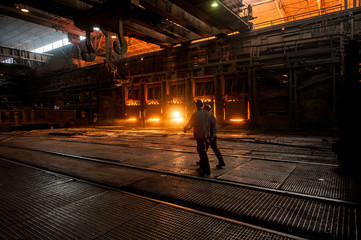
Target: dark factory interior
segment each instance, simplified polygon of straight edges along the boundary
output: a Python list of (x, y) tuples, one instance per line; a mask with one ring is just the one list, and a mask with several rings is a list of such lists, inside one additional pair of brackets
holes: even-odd
[[(361, 232), (361, 176), (360, 172), (361, 120), (361, 1), (351, 0), (5, 0), (0, 5), (0, 239), (359, 239)], [(211, 108), (207, 116), (215, 116), (217, 130), (203, 139), (202, 151), (196, 132), (197, 125), (192, 122), (197, 112), (198, 101)], [(211, 167), (205, 173), (205, 163)]]

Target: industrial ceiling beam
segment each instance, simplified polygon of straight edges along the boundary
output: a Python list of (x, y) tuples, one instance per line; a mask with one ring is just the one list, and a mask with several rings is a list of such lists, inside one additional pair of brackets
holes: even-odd
[[(14, 8), (6, 7), (0, 5), (0, 14), (12, 17), (29, 22), (37, 24), (43, 26), (51, 28), (65, 32), (80, 36), (85, 36), (85, 33), (79, 29), (70, 21), (64, 22), (64, 19), (54, 20), (56, 18), (55, 16), (41, 17), (37, 15), (33, 14), (39, 9), (33, 9), (28, 13), (23, 13), (18, 10)], [(45, 16), (44, 13), (42, 13), (42, 16)]]
[(173, 3), (167, 0), (140, 0), (140, 4), (145, 7), (155, 12), (186, 28), (198, 34), (203, 37), (207, 37), (213, 35), (219, 34), (220, 32), (219, 30), (212, 26), (197, 18), (191, 14), (187, 12)]
[(285, 20), (285, 18), (280, 8), (277, 0), (274, 1), (274, 2), (279, 14), (281, 19), (282, 19), (283, 22), (285, 22), (284, 18)]
[(218, 4), (215, 8), (211, 6), (212, 1), (206, 0), (170, 0), (175, 4), (188, 12), (199, 19), (213, 27), (217, 29), (222, 33), (231, 33), (235, 31), (239, 31), (239, 32), (250, 29), (250, 25), (241, 17), (231, 10), (229, 6), (225, 4), (225, 2), (218, 0), (216, 0)]
[(231, 10), (233, 9), (231, 9), (221, 1), (219, 0), (215, 0), (218, 4), (228, 11), (228, 13), (235, 17), (239, 21), (246, 25), (248, 25), (241, 17), (234, 12)]
[(137, 5), (131, 8), (130, 18), (126, 22), (134, 22), (145, 27), (153, 30), (163, 34), (180, 41), (189, 41), (192, 37), (199, 38), (200, 36), (194, 33), (183, 27), (178, 24), (171, 21), (165, 17), (149, 9), (147, 9), (142, 6)]
[[(59, 16), (64, 17), (73, 21), (80, 13), (84, 13), (84, 11), (92, 11), (92, 9), (100, 8), (104, 7), (104, 3), (94, 2), (93, 7), (89, 4), (94, 1), (87, 0), (83, 1), (76, 0), (71, 2), (62, 0), (53, 1), (51, 0), (22, 0), (20, 4), (24, 4), (38, 11), (45, 11), (48, 15), (52, 14)], [(161, 39), (171, 39), (172, 34), (168, 28), (167, 30), (169, 37), (162, 33), (156, 33), (157, 30), (162, 32), (161, 28), (160, 30), (156, 29), (157, 25), (161, 22), (161, 19), (166, 19), (162, 16), (158, 15), (152, 11), (145, 9), (143, 9), (133, 4), (130, 13), (131, 18), (137, 22), (142, 22), (143, 27), (136, 27), (132, 33), (131, 37), (135, 37), (143, 40), (156, 39), (157, 44), (164, 45), (170, 45), (165, 42), (160, 43)], [(41, 25), (77, 35), (85, 36), (85, 32), (74, 26), (74, 24), (68, 25), (69, 24), (63, 25), (56, 21), (37, 17), (30, 13), (22, 14), (13, 6), (19, 1), (9, 0), (6, 5), (10, 7), (0, 6), (0, 9), (4, 15), (8, 15), (20, 19)], [(185, 41), (187, 41), (189, 36), (185, 35), (179, 30), (173, 33), (174, 36), (180, 36)], [(110, 25), (114, 25), (112, 29), (105, 29), (112, 32), (116, 32), (118, 20), (117, 19), (116, 24), (108, 21)], [(172, 39), (169, 43), (171, 44), (178, 41)], [(144, 36), (150, 33), (150, 36)], [(53, 20), (56, 17), (52, 16)], [(178, 28), (176, 26), (173, 30)]]
[(166, 35), (153, 30), (149, 28), (143, 26), (131, 21), (126, 21), (124, 25), (125, 31), (146, 35), (141, 39), (144, 41), (165, 46), (169, 46), (172, 44), (180, 43), (177, 40)]
[(8, 0), (7, 5), (10, 6), (10, 3), (13, 3), (12, 6), (17, 6), (26, 4), (25, 5), (26, 7), (30, 6), (30, 7), (41, 10), (41, 11), (52, 14), (72, 20), (75, 15), (79, 12), (79, 9), (77, 9), (72, 6), (68, 6), (61, 3), (61, 2), (49, 0)]
[(28, 51), (15, 49), (11, 48), (5, 47), (0, 46), (0, 57), (10, 58), (27, 61), (38, 62), (48, 63), (52, 60), (53, 56), (54, 55), (42, 53), (36, 53)]

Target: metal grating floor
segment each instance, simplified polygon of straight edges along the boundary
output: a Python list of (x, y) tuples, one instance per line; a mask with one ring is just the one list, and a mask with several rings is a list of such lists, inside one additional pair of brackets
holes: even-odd
[[(218, 177), (217, 179), (233, 182), (248, 184), (261, 187), (270, 188), (293, 192), (316, 196), (342, 200), (346, 201), (361, 202), (360, 179), (354, 176), (345, 175), (339, 170), (337, 166), (329, 165), (317, 165), (297, 163), (276, 162), (253, 159), (237, 167)], [(257, 171), (257, 169), (262, 169), (262, 171)]]
[(254, 231), (254, 229), (245, 226), (228, 223), (221, 223), (220, 220), (204, 216), (162, 205), (158, 205), (147, 212), (145, 212), (139, 217), (125, 223), (108, 233), (100, 237), (99, 239), (145, 239), (214, 239), (287, 239), (268, 232), (260, 231)]
[(288, 237), (277, 233), (232, 222), (180, 208), (126, 194), (116, 190), (112, 190), (78, 181), (62, 176), (11, 163), (0, 159), (0, 215), (0, 239), (113, 239), (277, 239), (289, 239)]
[(203, 181), (196, 182), (192, 180), (163, 175), (143, 180), (128, 186), (129, 191), (133, 191), (153, 197), (203, 210), (233, 218), (278, 229), (282, 231), (290, 231), (308, 237), (311, 233), (312, 237), (331, 238), (354, 239), (356, 235), (355, 213), (357, 209), (352, 206), (313, 199), (303, 198), (251, 189), (241, 188), (233, 186)]
[(299, 164), (295, 169), (288, 179), (284, 183), (280, 189), (288, 191), (303, 193), (312, 195), (325, 197), (337, 199), (341, 199), (349, 201), (361, 202), (361, 195), (360, 186), (356, 184), (361, 182), (359, 180), (354, 182), (349, 180), (349, 176), (344, 176), (340, 173), (336, 175), (332, 173), (338, 171), (337, 167), (327, 166), (322, 166), (312, 167), (305, 165)]

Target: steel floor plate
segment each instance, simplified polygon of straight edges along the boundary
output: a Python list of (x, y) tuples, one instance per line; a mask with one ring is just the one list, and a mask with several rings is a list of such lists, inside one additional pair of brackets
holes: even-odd
[[(277, 189), (292, 172), (296, 168), (296, 164), (289, 163), (275, 162), (266, 161), (258, 160), (252, 160), (220, 176), (219, 179), (230, 181), (239, 182), (264, 187)], [(262, 169), (262, 171), (259, 170)]]
[(251, 185), (305, 194), (322, 197), (357, 202), (361, 202), (361, 190), (360, 186), (361, 181), (354, 176), (344, 175), (338, 170), (337, 166), (329, 165), (315, 165), (311, 164), (264, 161), (256, 159), (252, 159), (252, 160), (233, 169), (218, 177), (218, 179), (239, 183), (249, 184)]
[(256, 228), (189, 210), (142, 198), (118, 191), (105, 188), (74, 180), (70, 178), (8, 162), (0, 159), (0, 190), (1, 194), (0, 201), (0, 239), (86, 239), (196, 239), (289, 239), (288, 236), (278, 234), (273, 231)]
[(197, 181), (171, 176), (162, 175), (143, 180), (126, 187), (132, 191), (179, 204), (210, 212), (259, 225), (265, 226), (285, 231), (297, 232), (306, 237), (310, 236), (314, 237), (352, 239), (356, 237), (356, 207), (315, 199), (306, 198), (252, 189), (243, 188), (211, 182), (201, 181)]
[(292, 175), (290, 175), (280, 189), (288, 191), (308, 194), (318, 196), (357, 202), (361, 202), (361, 197), (360, 180), (350, 181), (350, 176), (344, 176), (337, 167), (331, 166), (312, 166), (308, 165), (298, 164), (294, 171)]

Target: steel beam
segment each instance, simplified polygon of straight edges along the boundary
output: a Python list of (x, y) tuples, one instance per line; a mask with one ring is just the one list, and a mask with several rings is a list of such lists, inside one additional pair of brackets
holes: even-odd
[(34, 15), (36, 14), (23, 14), (19, 11), (16, 11), (16, 9), (0, 6), (0, 14), (12, 17), (29, 22), (37, 24), (43, 26), (51, 28), (65, 32), (80, 36), (85, 36), (85, 32), (82, 31), (76, 27), (74, 25), (72, 22), (62, 23), (53, 20), (54, 16), (48, 19), (38, 16), (45, 16), (43, 12), (40, 14)]
[(37, 62), (41, 62), (46, 63), (50, 62), (54, 55), (41, 53), (36, 53), (28, 51), (10, 48), (6, 47), (1, 47), (0, 45), (0, 55), (1, 57), (19, 59), (21, 62), (21, 60)]
[[(143, 34), (150, 37), (149, 42), (151, 42), (157, 44), (166, 45), (163, 43), (174, 44), (178, 43), (180, 42), (175, 39), (171, 38), (166, 35), (153, 30), (149, 28), (143, 26), (131, 21), (126, 21), (124, 24), (124, 28), (126, 28), (128, 30), (138, 33)], [(145, 38), (144, 41), (147, 41)]]
[(145, 7), (152, 10), (178, 24), (204, 37), (215, 35), (220, 33), (220, 31), (214, 27), (197, 18), (176, 5), (171, 2), (167, 0), (140, 0), (140, 4)]

